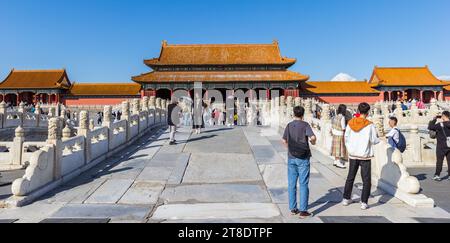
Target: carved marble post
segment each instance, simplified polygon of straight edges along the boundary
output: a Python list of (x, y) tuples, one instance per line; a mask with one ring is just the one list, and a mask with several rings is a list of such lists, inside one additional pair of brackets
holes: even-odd
[(122, 120), (129, 120), (130, 116), (130, 106), (128, 101), (124, 101), (121, 106), (122, 112)]
[(55, 155), (54, 157), (55, 159), (53, 163), (54, 173), (54, 180), (57, 180), (61, 178), (61, 164), (63, 152), (62, 137), (62, 119), (59, 117), (54, 117), (56, 118), (51, 118), (48, 123), (48, 135), (47, 144), (50, 144), (54, 146)]
[(89, 113), (86, 111), (80, 111), (79, 117), (79, 121), (78, 136), (84, 136), (85, 138), (85, 160), (86, 158), (85, 164), (89, 163), (90, 161), (90, 149), (91, 145), (90, 130), (90, 124)]
[(151, 96), (149, 100), (149, 107), (154, 109), (156, 106), (156, 98), (155, 96)]
[(287, 118), (286, 122), (289, 122), (293, 117), (293, 107), (294, 103), (293, 102), (293, 98), (292, 96), (288, 96), (286, 100), (286, 120)]
[(7, 108), (5, 107), (7, 107), (5, 102), (3, 100), (0, 104), (0, 128), (3, 128), (5, 123), (6, 117)]
[(157, 97), (155, 106), (156, 108), (155, 112), (156, 116), (155, 114), (156, 119), (156, 123), (160, 123), (161, 121), (161, 100), (162, 102), (161, 98), (158, 98)]
[(18, 166), (22, 166), (22, 160), (24, 148), (23, 149), (23, 144), (25, 141), (25, 132), (21, 125), (15, 131), (15, 136), (13, 141), (12, 154), (12, 158), (11, 165), (15, 167)]
[(430, 115), (429, 120), (433, 119), (435, 117), (439, 114), (439, 108), (435, 99), (434, 98), (431, 102), (430, 111)]
[(135, 115), (139, 115), (140, 109), (140, 103), (139, 99), (133, 99), (132, 104), (132, 114)]
[(411, 126), (410, 134), (411, 132), (410, 138), (407, 142), (411, 144), (413, 156), (412, 157), (414, 163), (418, 163), (422, 162), (422, 150), (423, 150), (421, 138), (419, 134), (419, 128), (417, 125), (416, 125)]
[(328, 104), (323, 104), (322, 107), (322, 111), (321, 116), (322, 114), (322, 118), (321, 120), (325, 121), (329, 121), (331, 120), (330, 113), (330, 105)]
[(130, 114), (130, 105), (128, 101), (124, 101), (123, 103), (122, 101), (122, 120), (126, 120), (127, 125), (126, 126), (127, 141), (129, 141), (131, 138), (130, 121), (131, 123)]
[(296, 108), (297, 106), (301, 106), (302, 104), (302, 99), (300, 97), (296, 97), (295, 100), (295, 104)]
[(394, 113), (396, 117), (399, 121), (400, 122), (404, 121), (403, 120), (403, 113), (404, 113), (402, 108), (401, 106), (401, 102), (397, 102), (396, 104), (396, 108), (394, 112)]
[(18, 112), (23, 113), (25, 112), (25, 103), (24, 102), (20, 102), (18, 109)]
[(63, 142), (66, 141), (71, 138), (71, 130), (69, 126), (67, 125), (66, 125), (62, 132), (62, 140)]
[(105, 106), (104, 109), (103, 113), (104, 115), (103, 119), (102, 126), (110, 128), (113, 121), (112, 120), (112, 106)]
[(304, 101), (305, 115), (305, 120), (312, 119), (312, 101), (311, 99), (307, 99)]
[(378, 136), (379, 138), (383, 138), (385, 136), (384, 121), (384, 117), (380, 115), (376, 115), (375, 117), (374, 115), (374, 123), (377, 129)]
[(145, 96), (144, 98), (143, 96), (141, 107), (142, 107), (142, 111), (148, 111), (149, 107), (149, 97)]

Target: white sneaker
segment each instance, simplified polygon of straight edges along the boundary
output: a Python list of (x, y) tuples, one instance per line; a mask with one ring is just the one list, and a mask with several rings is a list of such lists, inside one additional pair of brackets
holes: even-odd
[(435, 175), (433, 179), (433, 180), (438, 182), (442, 181), (442, 178), (440, 176), (436, 175)]
[(368, 210), (369, 209), (369, 205), (365, 203), (362, 203), (361, 206), (361, 210)]
[(335, 161), (334, 166), (341, 169), (346, 169), (346, 166), (341, 162), (343, 161)]
[(351, 200), (344, 199), (342, 202), (343, 207), (344, 206), (348, 206), (352, 204), (354, 202)]

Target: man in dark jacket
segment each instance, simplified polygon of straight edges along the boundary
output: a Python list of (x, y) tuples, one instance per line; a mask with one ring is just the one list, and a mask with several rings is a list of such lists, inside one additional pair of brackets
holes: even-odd
[[(443, 162), (446, 157), (447, 163), (450, 169), (450, 148), (447, 143), (447, 138), (450, 137), (450, 112), (444, 111), (441, 116), (437, 116), (434, 120), (432, 120), (429, 124), (428, 130), (436, 132), (437, 143), (436, 152), (437, 160), (436, 173), (433, 179), (436, 181), (442, 181), (442, 178), (440, 177), (443, 167)], [(450, 176), (449, 179), (450, 181)]]
[(177, 125), (180, 121), (179, 120), (179, 109), (177, 109), (178, 105), (178, 102), (176, 98), (172, 98), (172, 102), (168, 107), (168, 124), (170, 128), (170, 145), (175, 145), (176, 143), (175, 136)]

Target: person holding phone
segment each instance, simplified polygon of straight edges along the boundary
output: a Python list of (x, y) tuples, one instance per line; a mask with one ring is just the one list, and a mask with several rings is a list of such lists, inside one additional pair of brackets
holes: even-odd
[[(437, 161), (436, 162), (436, 172), (433, 180), (438, 181), (438, 182), (442, 181), (441, 175), (443, 168), (443, 163), (444, 159), (447, 159), (447, 163), (450, 169), (450, 128), (450, 111), (445, 111), (440, 115), (436, 116), (429, 124), (428, 129), (435, 132), (437, 141), (436, 154)], [(448, 179), (450, 181), (450, 171)]]

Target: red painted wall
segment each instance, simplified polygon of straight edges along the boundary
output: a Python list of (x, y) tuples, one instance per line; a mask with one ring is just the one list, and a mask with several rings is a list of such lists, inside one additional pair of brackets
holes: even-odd
[(375, 103), (384, 99), (378, 96), (317, 96), (318, 99), (326, 103), (333, 104), (342, 104), (340, 103), (349, 104), (358, 104), (364, 102), (371, 103)]
[[(129, 97), (127, 98), (67, 98), (63, 100), (63, 104), (66, 106), (71, 106), (90, 105), (117, 105), (131, 98)], [(139, 98), (138, 96), (134, 98)]]

